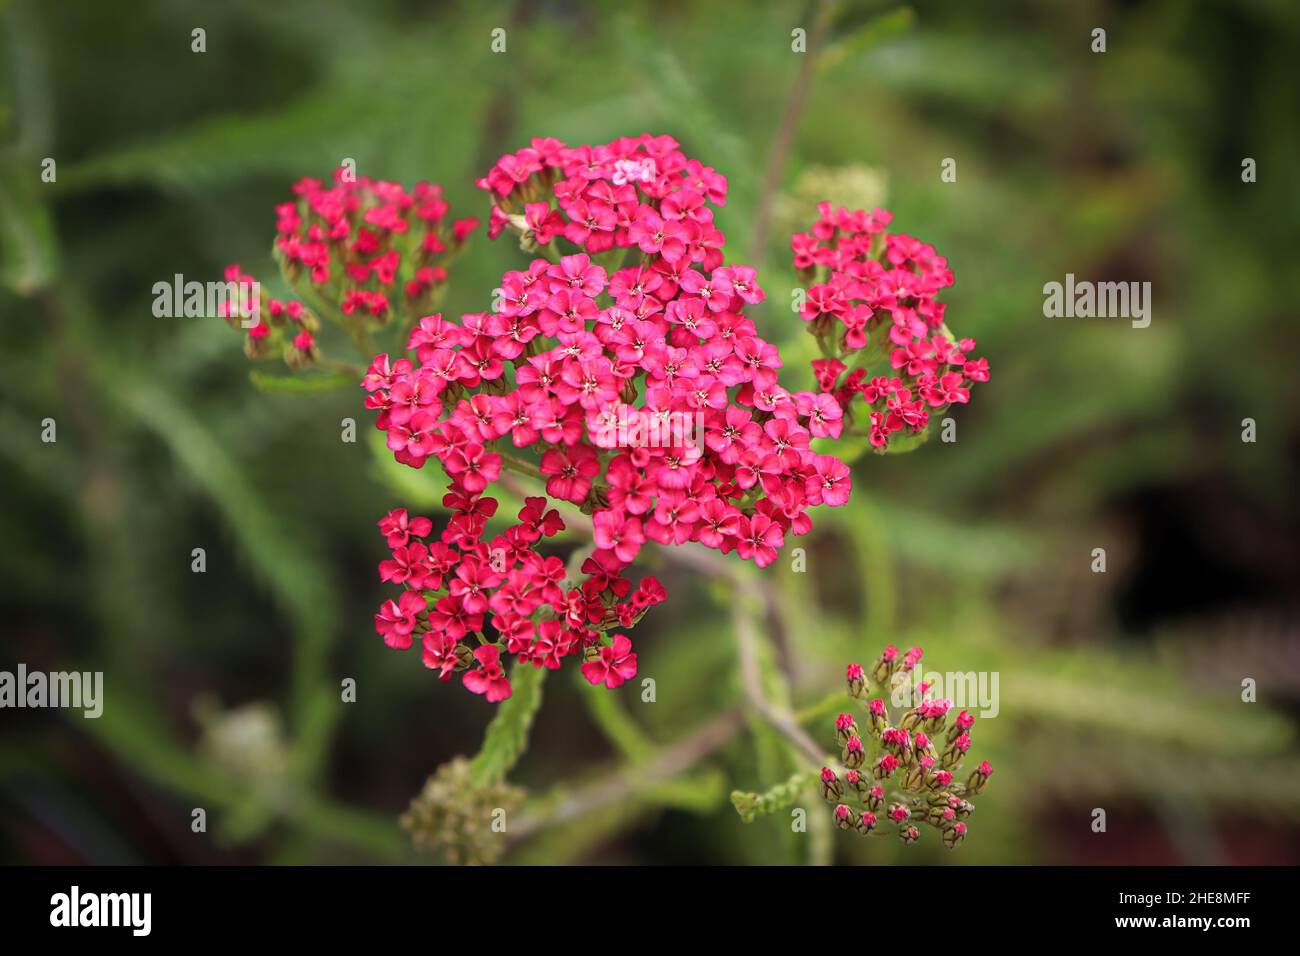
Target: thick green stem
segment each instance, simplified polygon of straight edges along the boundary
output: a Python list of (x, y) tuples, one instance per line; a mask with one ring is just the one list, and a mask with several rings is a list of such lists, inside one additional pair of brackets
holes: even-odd
[(486, 731), (483, 744), (478, 754), (471, 760), (470, 771), (476, 785), (488, 785), (501, 782), (527, 749), (529, 731), (542, 700), (542, 685), (548, 671), (517, 661), (511, 669), (510, 678), (513, 695), (500, 704)]

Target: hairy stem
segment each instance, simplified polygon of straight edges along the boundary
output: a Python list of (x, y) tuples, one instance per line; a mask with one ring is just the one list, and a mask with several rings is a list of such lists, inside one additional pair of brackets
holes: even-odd
[(739, 658), (742, 683), (747, 701), (762, 718), (788, 741), (800, 756), (819, 768), (825, 761), (826, 753), (799, 724), (793, 713), (771, 701), (764, 690), (758, 656), (759, 635), (754, 606), (764, 596), (756, 588), (747, 593), (738, 595), (733, 607), (733, 630)]
[(510, 827), (511, 841), (523, 840), (540, 829), (566, 823), (630, 798), (664, 780), (681, 774), (714, 753), (739, 734), (745, 725), (738, 712), (731, 710), (719, 715), (688, 735), (665, 747), (652, 757), (620, 769), (567, 795), (556, 798), (547, 809), (518, 819)]

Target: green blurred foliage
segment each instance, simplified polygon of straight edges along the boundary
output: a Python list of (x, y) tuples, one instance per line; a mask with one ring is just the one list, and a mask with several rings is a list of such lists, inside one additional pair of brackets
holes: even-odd
[[(873, 658), (883, 643), (922, 644), (934, 670), (1000, 672), (1000, 715), (977, 724), (976, 752), (998, 768), (959, 851), (837, 834), (811, 791), (808, 833), (793, 833), (783, 813), (743, 824), (726, 797), (732, 788), (766, 790), (802, 768), (787, 741), (743, 707), (732, 624), (733, 587), (647, 554), (672, 597), (637, 629), (642, 674), (656, 680), (655, 703), (552, 676), (513, 781), (529, 789), (510, 862), (1296, 862), (1300, 815), (1296, 666), (1298, 273), (1289, 260), (1300, 204), (1292, 173), (1300, 146), (1294, 62), (1300, 13), (1288, 3), (1086, 2), (743, 4), (173, 2), (140, 4), (4, 2), (0, 104), (0, 466), (4, 641), (0, 665), (104, 670), (107, 700), (101, 720), (5, 712), (0, 747), (0, 854), (19, 861), (417, 861), (396, 820), (438, 765), (478, 749), (491, 709), (380, 643), (369, 622), (384, 593), (373, 570), (384, 549), (373, 523), (395, 505), (436, 509), (438, 482), (338, 438), (344, 416), (369, 426), (358, 392), (257, 389), (233, 332), (218, 321), (153, 318), (150, 287), (175, 275), (213, 279), (231, 261), (269, 280), (273, 209), (300, 175), (322, 176), (347, 156), (376, 178), (443, 182), (456, 215), (487, 215), (474, 181), (498, 155), (540, 135), (587, 143), (644, 131), (668, 133), (729, 177), (729, 258), (763, 264), (762, 330), (782, 347), (791, 386), (808, 387), (814, 345), (790, 310), (789, 228), (811, 218), (817, 189), (886, 202), (901, 229), (934, 244), (956, 270), (947, 321), (991, 359), (993, 376), (956, 415), (959, 441), (857, 464), (853, 505), (817, 514), (804, 575), (780, 561), (761, 574), (782, 612), (763, 622), (763, 686), (829, 748), (843, 663)], [(1042, 285), (1065, 275), (1154, 283), (1153, 325), (1043, 318)], [(775, 196), (763, 197), (763, 173), (802, 60), (789, 39), (826, 9), (830, 29)], [(479, 311), (521, 252), (478, 235), (454, 268), (446, 312)], [(508, 770), (520, 753), (526, 720), (497, 730), (494, 768)], [(765, 248), (750, 248), (755, 214), (770, 201), (777, 226)], [(270, 764), (223, 758), (245, 731)], [(1242, 677), (1260, 680), (1260, 704), (1240, 703)], [(209, 810), (210, 833), (192, 834), (190, 809)], [(1096, 806), (1108, 808), (1109, 834), (1088, 829)], [(1108, 549), (1107, 574), (1088, 571), (1094, 547)], [(207, 549), (207, 573), (190, 573), (192, 548)], [(1108, 29), (1108, 52), (1089, 51), (1095, 26)], [(58, 443), (40, 442), (43, 418), (58, 421)], [(1258, 183), (1241, 182), (1242, 158), (1258, 161)], [(207, 53), (190, 52), (193, 28), (206, 29)], [(495, 27), (508, 29), (504, 55), (488, 47)], [(357, 702), (340, 702), (342, 679), (357, 680)], [(1246, 417), (1259, 423), (1256, 444), (1239, 440)], [(957, 182), (939, 180), (943, 159), (957, 159)], [(57, 182), (40, 180), (43, 158), (57, 159)]]

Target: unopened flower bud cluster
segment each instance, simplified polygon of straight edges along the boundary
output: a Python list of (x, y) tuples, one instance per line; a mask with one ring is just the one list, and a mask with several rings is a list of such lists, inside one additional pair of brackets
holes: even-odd
[(926, 826), (938, 832), (941, 841), (951, 849), (964, 840), (973, 805), (970, 799), (984, 790), (993, 768), (984, 760), (966, 775), (963, 766), (972, 743), (971, 731), (976, 719), (966, 709), (952, 716), (953, 701), (929, 697), (930, 685), (921, 681), (908, 709), (891, 715), (885, 701), (893, 687), (915, 669), (923, 653), (917, 646), (900, 655), (898, 648), (888, 645), (869, 670), (858, 664), (850, 664), (845, 671), (849, 694), (862, 705), (863, 714), (839, 713), (834, 726), (842, 764), (841, 772), (825, 766), (821, 772), (822, 795), (832, 806), (835, 825), (864, 835), (895, 832), (904, 843), (917, 842)]

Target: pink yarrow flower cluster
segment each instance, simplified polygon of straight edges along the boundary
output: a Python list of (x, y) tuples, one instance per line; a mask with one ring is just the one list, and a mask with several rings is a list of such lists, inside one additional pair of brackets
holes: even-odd
[[(974, 339), (955, 339), (944, 324), (944, 305), (935, 299), (941, 290), (953, 284), (953, 271), (933, 247), (905, 234), (886, 232), (892, 214), (881, 209), (850, 211), (823, 203), (811, 231), (792, 235), (795, 268), (810, 285), (800, 314), (827, 357), (812, 363), (822, 394), (831, 396), (847, 421), (856, 421), (855, 433), (865, 434), (873, 448), (883, 452), (900, 437), (924, 433), (932, 414), (942, 414), (952, 403), (967, 404), (972, 383), (989, 381), (988, 361), (968, 356), (975, 347)], [(887, 360), (892, 374), (870, 375), (872, 367)]]
[(911, 706), (892, 726), (884, 698), (869, 696), (872, 682), (883, 692), (890, 690), (898, 677), (912, 671), (922, 656), (921, 648), (912, 648), (900, 657), (898, 649), (888, 645), (869, 670), (858, 664), (850, 664), (845, 671), (849, 694), (866, 707), (862, 726), (849, 712), (838, 715), (834, 728), (841, 755), (842, 771), (824, 767), (821, 772), (822, 795), (833, 805), (833, 820), (841, 829), (853, 829), (864, 835), (881, 833), (886, 822), (892, 823), (903, 843), (917, 842), (921, 832), (918, 825), (936, 828), (944, 844), (952, 849), (964, 840), (967, 830), (966, 820), (975, 808), (970, 798), (982, 792), (993, 771), (988, 761), (981, 761), (962, 783), (956, 779), (971, 746), (971, 731), (976, 719), (964, 709), (948, 723), (953, 701), (929, 698), (929, 685), (920, 682)]
[[(397, 508), (378, 522), (392, 556), (379, 564), (380, 578), (405, 588), (397, 599), (386, 601), (375, 617), (376, 630), (388, 646), (404, 651), (419, 639), (424, 664), (446, 681), (459, 672), (464, 687), (494, 703), (510, 697), (512, 688), (503, 668), (502, 651), (538, 668), (557, 669), (566, 657), (582, 658), (582, 672), (591, 683), (615, 689), (636, 674), (637, 658), (626, 635), (606, 636), (611, 628), (630, 628), (666, 595), (655, 578), (647, 576), (637, 587), (594, 554), (581, 567), (586, 577), (580, 587), (568, 586), (564, 562), (537, 549), (541, 542), (565, 529), (562, 519), (543, 497), (528, 497), (515, 522), (490, 540), (484, 537), (487, 520), (496, 513), (498, 502), (456, 487), (443, 500), (453, 517), (436, 538), (431, 520)], [(485, 633), (489, 623), (497, 638), (490, 641)]]
[[(726, 179), (715, 170), (685, 156), (670, 137), (641, 136), (575, 149), (549, 138), (502, 158), (478, 184), (494, 196), (488, 234), (517, 233), (524, 249), (545, 253), (502, 277), (493, 311), (463, 315), (455, 322), (439, 314), (423, 317), (410, 336), (407, 357), (376, 356), (362, 383), (396, 460), (416, 468), (435, 458), (447, 476), (461, 525), (470, 513), (497, 507), (488, 493), (506, 468), (540, 479), (552, 499), (569, 502), (592, 516), (595, 551), (583, 570), (590, 577), (580, 590), (605, 600), (605, 618), (638, 615), (610, 609), (624, 570), (648, 540), (671, 546), (693, 541), (767, 566), (788, 537), (809, 532), (809, 507), (846, 503), (852, 482), (845, 463), (811, 449), (812, 439), (839, 435), (841, 408), (828, 394), (788, 391), (778, 381), (779, 351), (760, 337), (744, 309), (764, 299), (753, 269), (723, 263), (724, 236), (714, 223), (713, 208), (725, 203)], [(595, 683), (621, 682), (634, 658), (625, 634), (586, 644), (584, 672)], [(493, 644), (510, 650), (509, 631), (532, 610), (524, 605)], [(628, 422), (633, 432), (668, 435), (664, 441), (627, 440)], [(690, 428), (650, 428), (672, 421), (693, 423)]]
[[(304, 302), (269, 298), (257, 305), (258, 321), (247, 324), (246, 350), (251, 357), (266, 357), (283, 346), (289, 364), (301, 367), (316, 358), (315, 334), (321, 306), (360, 330), (383, 326), (396, 315), (414, 317), (429, 311), (447, 278), (446, 266), (478, 224), (474, 218), (452, 220), (440, 185), (421, 182), (408, 191), (402, 184), (358, 176), (348, 167), (339, 167), (329, 184), (307, 177), (292, 186), (295, 198), (276, 206), (275, 254), (284, 275)], [(236, 264), (226, 269), (225, 279), (238, 284), (246, 297), (255, 280)]]

